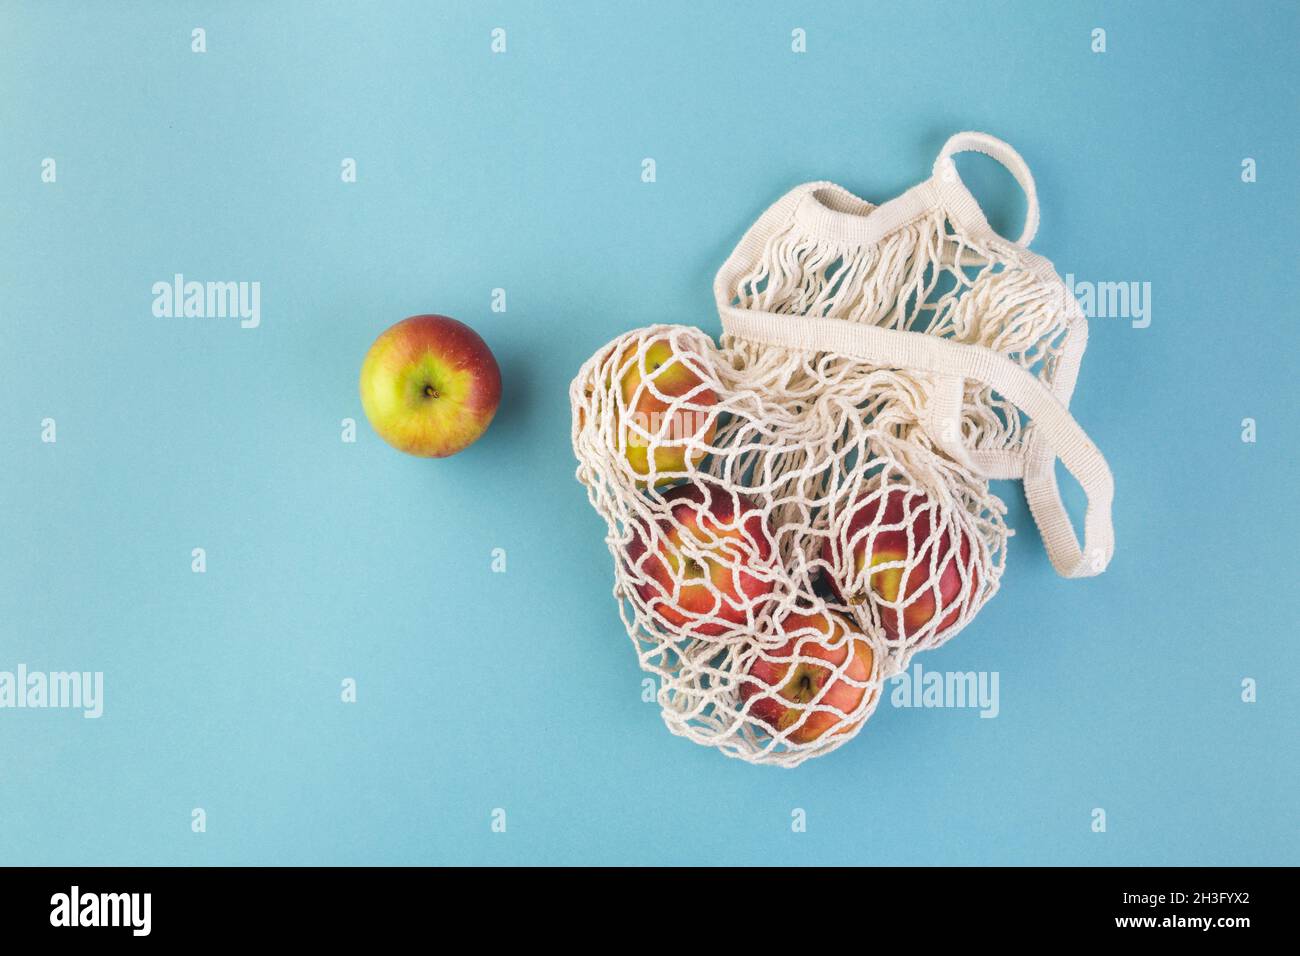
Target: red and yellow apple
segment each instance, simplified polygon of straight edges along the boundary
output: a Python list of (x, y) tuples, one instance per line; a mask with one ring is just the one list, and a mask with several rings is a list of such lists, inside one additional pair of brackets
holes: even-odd
[(869, 493), (858, 500), (843, 533), (824, 542), (823, 559), (842, 576), (831, 581), (833, 589), (843, 602), (853, 605), (870, 602), (876, 607), (885, 636), (891, 641), (915, 639), (938, 616), (942, 616), (927, 636), (933, 641), (957, 622), (967, 601), (979, 592), (978, 564), (971, 560), (972, 543), (968, 533), (954, 523), (945, 524), (936, 536), (934, 520), (938, 515), (926, 493), (895, 487), (881, 493)]
[(863, 719), (852, 717), (872, 690), (865, 685), (871, 678), (875, 658), (869, 645), (843, 616), (830, 611), (808, 615), (790, 614), (779, 624), (782, 634), (795, 635), (778, 650), (754, 659), (739, 687), (742, 702), (750, 702), (750, 713), (776, 732), (788, 732), (786, 740), (799, 744), (852, 731)]
[(621, 401), (620, 441), (626, 461), (643, 485), (653, 472), (655, 486), (670, 483), (698, 464), (707, 452), (698, 443), (710, 443), (716, 434), (716, 416), (709, 411), (718, 401), (717, 393), (703, 385), (702, 356), (677, 345), (667, 336), (660, 336), (644, 342), (634, 341), (619, 352), (615, 369)]
[(666, 513), (651, 524), (635, 523), (626, 550), (626, 567), (636, 582), (635, 591), (651, 613), (688, 636), (716, 637), (749, 620), (775, 585), (769, 570), (774, 548), (761, 511), (749, 499), (712, 484), (692, 482), (681, 486), (662, 496)]
[(484, 434), (496, 411), (502, 394), (499, 366), (487, 345), (473, 329), (454, 319), (439, 315), (417, 315), (397, 323), (379, 336), (365, 357), (360, 376), (360, 393), (365, 414), (379, 436), (402, 452), (425, 457), (447, 457), (465, 448)]

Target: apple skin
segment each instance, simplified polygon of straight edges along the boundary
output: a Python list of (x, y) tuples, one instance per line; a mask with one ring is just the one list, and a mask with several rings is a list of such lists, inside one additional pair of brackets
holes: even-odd
[[(717, 419), (704, 410), (716, 404), (719, 397), (710, 389), (700, 387), (704, 381), (698, 366), (702, 356), (676, 351), (669, 337), (661, 336), (641, 344), (633, 343), (619, 355), (616, 367), (624, 415), (633, 417), (640, 428), (656, 438), (657, 444), (652, 454), (647, 439), (638, 431), (621, 424), (620, 429), (625, 458), (638, 479), (638, 486), (645, 486), (652, 469), (656, 476), (653, 484), (660, 486), (670, 483), (698, 464), (706, 453), (701, 449), (692, 449), (686, 440), (695, 438), (709, 444), (716, 434)], [(693, 392), (681, 407), (673, 408), (673, 400)], [(650, 384), (664, 397), (655, 394)]]
[(501, 376), (496, 360), (483, 339), (468, 326), (450, 317), (433, 314), (412, 316), (390, 327), (376, 339), (365, 357), (360, 376), (360, 394), (366, 416), (377, 433), (392, 446), (411, 455), (439, 458), (456, 454), (479, 438), (493, 419), (501, 398)]
[[(966, 532), (959, 532), (959, 548), (953, 549), (951, 530), (945, 529), (936, 541), (927, 542), (932, 533), (929, 497), (922, 492), (893, 488), (881, 495), (860, 497), (842, 540), (828, 539), (823, 546), (823, 559), (833, 568), (842, 567), (836, 558), (841, 543), (853, 542), (853, 575), (856, 579), (864, 567), (896, 562), (907, 562), (872, 572), (866, 593), (846, 593), (840, 582), (832, 580), (832, 588), (841, 602), (854, 605), (870, 600), (876, 605), (885, 635), (889, 641), (913, 638), (932, 621), (939, 609), (948, 609), (928, 638), (935, 641), (960, 619), (963, 607), (961, 567), (970, 568), (967, 598), (978, 593), (980, 583), (978, 565), (971, 562), (971, 542)], [(932, 549), (938, 547), (938, 580), (931, 578)], [(908, 527), (919, 552), (909, 560)], [(888, 605), (906, 602), (900, 623), (899, 609)], [(862, 537), (855, 542), (853, 538), (866, 529)], [(878, 529), (870, 541), (872, 526)]]
[[(775, 581), (753, 574), (751, 568), (771, 563), (774, 548), (761, 512), (744, 495), (734, 495), (716, 486), (701, 482), (681, 485), (663, 496), (665, 506), (683, 530), (666, 518), (658, 519), (658, 541), (643, 524), (633, 524), (633, 534), (625, 553), (629, 573), (645, 579), (635, 586), (638, 595), (654, 615), (689, 636), (716, 637), (747, 621), (747, 612), (773, 590)], [(681, 551), (683, 545), (705, 554), (702, 558), (689, 557)]]
[[(756, 697), (749, 712), (777, 733), (793, 727), (785, 738), (794, 743), (809, 743), (827, 735), (833, 736), (851, 731), (862, 722), (847, 717), (858, 708), (871, 689), (850, 684), (844, 677), (866, 683), (872, 676), (874, 654), (866, 640), (854, 636), (855, 628), (841, 615), (829, 611), (810, 615), (791, 614), (781, 622), (780, 631), (786, 635), (810, 629), (817, 633), (794, 637), (770, 655), (772, 660), (756, 657), (739, 687), (742, 703), (767, 690), (772, 694)], [(798, 661), (799, 657), (819, 659), (826, 662), (826, 666)], [(836, 671), (848, 660), (841, 677), (836, 677)], [(824, 706), (834, 708), (842, 713), (819, 708)], [(816, 705), (810, 703), (822, 694)]]

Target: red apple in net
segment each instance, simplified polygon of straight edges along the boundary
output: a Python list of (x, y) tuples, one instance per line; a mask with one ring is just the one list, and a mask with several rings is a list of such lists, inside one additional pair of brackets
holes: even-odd
[(863, 719), (852, 716), (874, 690), (864, 685), (872, 676), (874, 657), (870, 646), (841, 614), (825, 612), (810, 615), (790, 614), (780, 624), (781, 633), (793, 635), (785, 645), (763, 657), (755, 657), (739, 687), (742, 702), (750, 702), (750, 713), (777, 733), (788, 731), (787, 740), (799, 744), (852, 731)]
[(635, 581), (636, 593), (652, 614), (689, 636), (715, 637), (747, 622), (775, 586), (769, 570), (774, 549), (762, 512), (750, 499), (710, 483), (693, 482), (674, 489), (663, 497), (666, 514), (650, 525), (634, 523), (631, 540), (626, 547), (626, 568)]
[(831, 583), (842, 602), (853, 605), (869, 602), (875, 607), (887, 639), (913, 641), (928, 629), (927, 638), (933, 641), (940, 637), (960, 619), (964, 605), (979, 592), (978, 562), (972, 561), (972, 540), (962, 525), (942, 522), (942, 514), (925, 493), (894, 487), (884, 492), (865, 495), (859, 499), (842, 534), (830, 537), (823, 546), (823, 558), (834, 570)]

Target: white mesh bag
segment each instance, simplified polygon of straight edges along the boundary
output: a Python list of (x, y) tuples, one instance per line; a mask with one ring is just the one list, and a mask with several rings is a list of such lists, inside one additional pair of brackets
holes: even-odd
[[(658, 325), (621, 335), (586, 362), (571, 386), (577, 475), (607, 526), (618, 605), (643, 669), (657, 676), (662, 715), (670, 731), (748, 761), (792, 766), (841, 746), (861, 729), (879, 701), (883, 683), (920, 651), (937, 647), (958, 633), (997, 590), (1006, 555), (1005, 506), (988, 488), (989, 479), (1020, 478), (1049, 559), (1065, 578), (1099, 574), (1110, 561), (1112, 481), (1107, 464), (1067, 410), (1088, 336), (1085, 318), (1049, 261), (1027, 250), (1039, 223), (1035, 186), (1026, 164), (1010, 146), (983, 133), (959, 133), (942, 148), (931, 178), (877, 207), (828, 182), (806, 183), (783, 196), (748, 230), (715, 279), (715, 295), (724, 330), (720, 346), (692, 326)], [(956, 172), (951, 156), (971, 149), (1004, 163), (1027, 193), (1028, 220), (1018, 243), (998, 237)], [(1082, 546), (1062, 504), (1054, 471), (1058, 458), (1088, 496)]]

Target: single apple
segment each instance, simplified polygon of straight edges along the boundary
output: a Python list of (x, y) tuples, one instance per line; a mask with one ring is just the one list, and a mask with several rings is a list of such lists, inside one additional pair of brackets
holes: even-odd
[(863, 719), (853, 717), (867, 696), (876, 692), (865, 685), (872, 677), (874, 656), (868, 641), (855, 634), (855, 629), (840, 613), (824, 612), (809, 615), (789, 614), (780, 624), (781, 633), (794, 635), (784, 646), (766, 656), (755, 657), (739, 687), (742, 702), (751, 702), (750, 713), (776, 732), (789, 732), (786, 739), (795, 743), (807, 743), (828, 735), (844, 734), (854, 729)]
[(636, 581), (635, 590), (650, 612), (688, 636), (716, 637), (749, 620), (775, 585), (773, 578), (763, 570), (772, 562), (774, 548), (761, 511), (750, 499), (710, 483), (695, 482), (682, 485), (663, 496), (666, 513), (650, 525), (634, 522), (626, 553), (626, 567)]
[(643, 486), (653, 473), (655, 486), (664, 485), (682, 477), (705, 457), (707, 451), (701, 445), (713, 441), (718, 420), (710, 410), (718, 401), (717, 393), (703, 385), (702, 356), (679, 348), (668, 336), (659, 336), (642, 343), (634, 342), (619, 353), (614, 373), (618, 378), (622, 412), (619, 438), (625, 458)]
[(392, 446), (404, 452), (425, 457), (446, 457), (464, 449), (484, 434), (496, 411), (502, 394), (499, 366), (487, 345), (473, 329), (454, 319), (439, 315), (417, 315), (401, 321), (381, 334), (365, 356), (360, 377), (360, 392), (364, 411), (375, 431)]
[[(896, 487), (884, 492), (865, 495), (858, 500), (844, 532), (825, 541), (822, 558), (840, 575), (830, 582), (840, 602), (855, 605), (868, 601), (876, 607), (885, 636), (891, 641), (916, 639), (939, 616), (927, 637), (933, 642), (957, 622), (965, 605), (979, 593), (978, 563), (972, 560), (972, 543), (968, 532), (958, 528), (954, 547), (953, 524), (948, 523), (935, 535), (936, 510), (925, 493)], [(851, 562), (842, 559), (851, 550)]]

